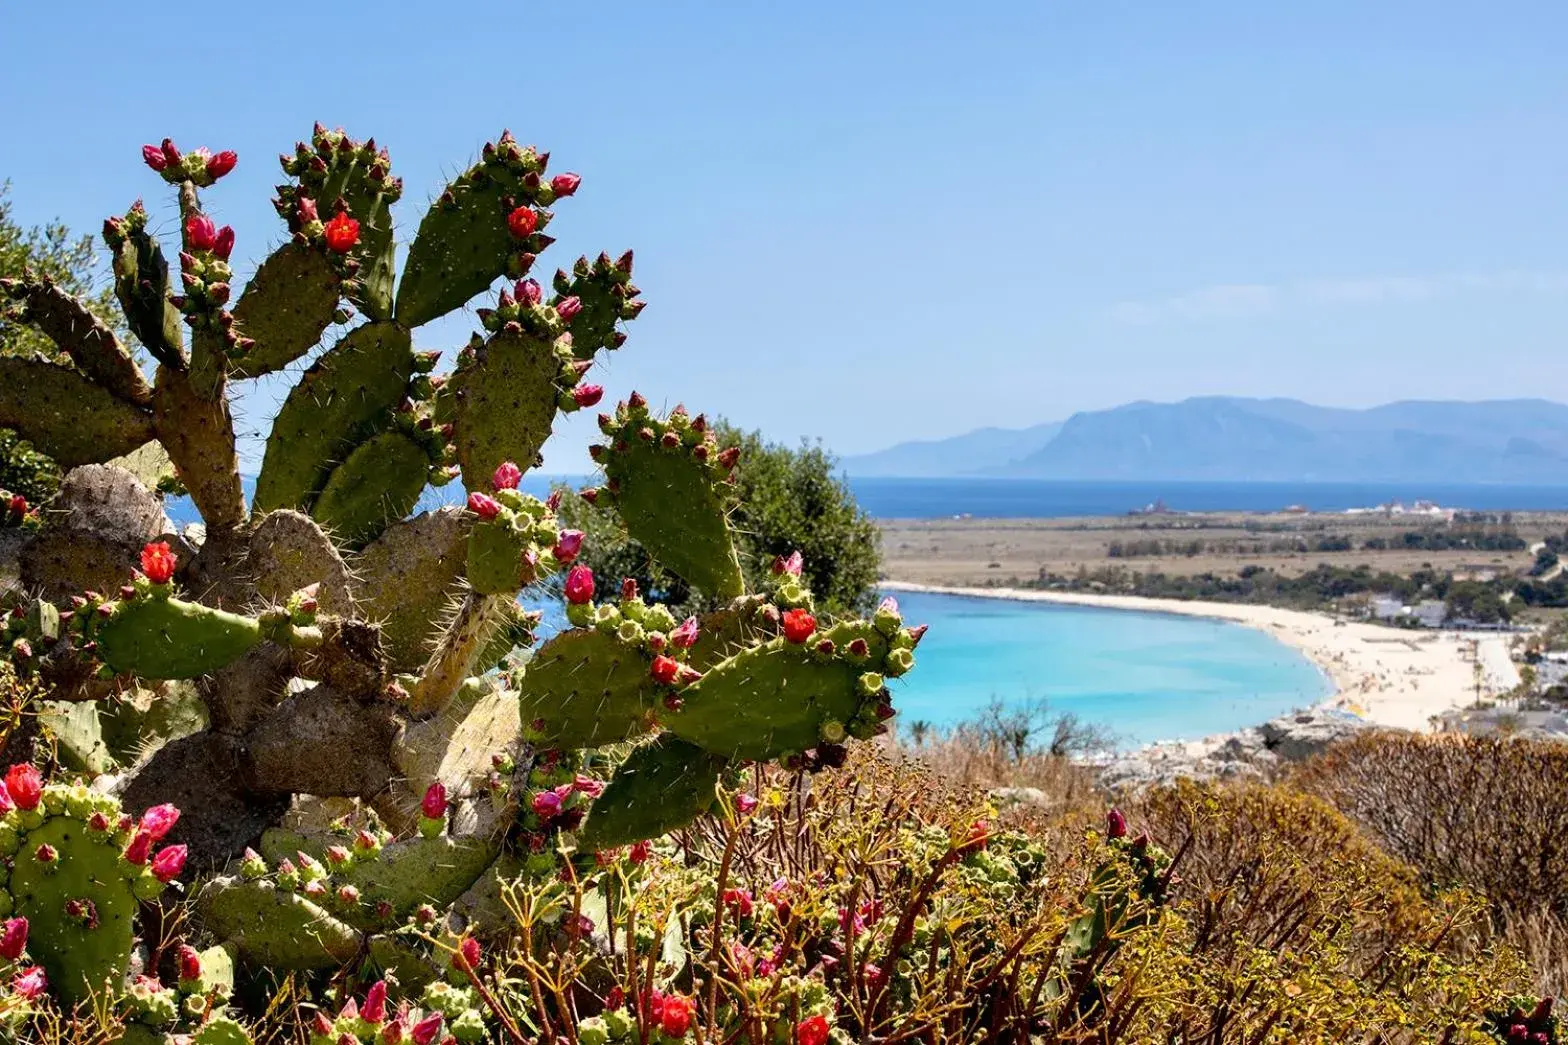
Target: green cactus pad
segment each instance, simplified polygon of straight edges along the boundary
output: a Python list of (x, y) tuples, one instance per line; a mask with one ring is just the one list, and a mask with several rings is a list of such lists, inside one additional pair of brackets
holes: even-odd
[(510, 460), (526, 470), (534, 465), (540, 448), (550, 435), (561, 392), (558, 384), (566, 352), (524, 333), (503, 332), (490, 337), (455, 371), (449, 384), (455, 424), (454, 440), (465, 483), (470, 489), (485, 489), (497, 465)]
[(302, 896), (264, 880), (246, 882), (229, 876), (212, 879), (198, 894), (197, 905), (207, 929), (220, 940), (233, 946), (244, 960), (280, 968), (303, 970), (336, 968), (355, 957), (360, 947), (360, 935), (352, 928)]
[(170, 299), (169, 268), (158, 241), (145, 231), (147, 213), (139, 201), (115, 228), (106, 228), (106, 238), (111, 250), (115, 293), (131, 331), (159, 363), (180, 370), (185, 366), (183, 346), (184, 327), (181, 314)]
[(358, 589), (362, 610), (367, 619), (382, 622), (382, 646), (393, 671), (406, 672), (419, 669), (429, 656), (433, 639), (441, 632), (444, 616), (460, 593), (472, 516), (459, 509), (448, 508), (420, 515), (394, 524), (354, 558), (352, 565), (359, 578)]
[(499, 666), (506, 656), (519, 646), (531, 645), (533, 638), (533, 626), (538, 621), (513, 600), (507, 600), (501, 609), (502, 620), (493, 627), (490, 638), (476, 656), (472, 666), (474, 674), (482, 674)]
[(313, 364), (290, 393), (273, 423), (254, 497), (255, 510), (310, 506), (328, 479), (331, 469), (357, 444), (383, 427), (405, 395), (414, 364), (409, 332), (392, 324), (379, 322), (358, 326)]
[(457, 839), (441, 836), (434, 838), (418, 838), (392, 843), (373, 859), (358, 861), (341, 880), (354, 885), (360, 890), (363, 908), (368, 916), (378, 900), (392, 904), (397, 919), (407, 918), (421, 903), (443, 908), (465, 893), (494, 861), (499, 852), (499, 845), (487, 839)]
[(81, 372), (122, 400), (144, 406), (150, 401), (151, 391), (138, 365), (110, 328), (81, 301), (50, 280), (0, 280), (0, 290), (21, 303), (21, 317), (47, 335)]
[(111, 618), (96, 628), (97, 656), (117, 673), (128, 673), (152, 680), (197, 678), (233, 662), (262, 640), (263, 632), (258, 620), (172, 598), (142, 597), (119, 605)]
[(631, 283), (631, 255), (629, 251), (619, 262), (613, 262), (604, 254), (591, 264), (586, 258), (580, 258), (570, 279), (558, 272), (555, 282), (556, 293), (549, 303), (555, 305), (565, 298), (577, 297), (582, 308), (566, 324), (572, 338), (573, 353), (580, 359), (591, 359), (598, 350), (618, 348), (617, 323), (623, 320), (630, 321), (640, 313), (644, 304), (636, 299), (640, 293)]
[[(495, 145), (486, 147), (486, 157), (454, 180), (425, 214), (406, 258), (405, 270), (397, 292), (395, 317), (402, 326), (413, 329), (460, 307), (503, 275), (522, 275), (516, 261), (522, 253), (537, 253), (544, 243), (537, 233), (521, 240), (507, 227), (510, 208), (535, 202), (542, 197), (535, 178), (531, 188), (526, 176), (543, 172), (543, 165), (532, 148), (522, 149), (506, 134)], [(540, 229), (546, 223), (541, 214)]]
[(64, 468), (107, 461), (136, 449), (154, 436), (151, 414), (123, 400), (73, 369), (35, 359), (0, 357), (0, 428), (12, 428)]
[(244, 355), (231, 360), (230, 367), (239, 376), (252, 378), (276, 371), (295, 361), (316, 345), (337, 311), (341, 290), (340, 278), (322, 248), (290, 241), (272, 253), (258, 268), (233, 308), (237, 332), (256, 341)]
[(662, 691), (649, 674), (650, 658), (636, 647), (611, 634), (592, 629), (574, 629), (560, 633), (540, 647), (527, 664), (518, 687), (522, 722), (535, 724), (539, 746), (567, 748), (592, 747), (622, 741), (648, 730)]
[(284, 604), (293, 593), (316, 584), (320, 612), (350, 617), (354, 609), (352, 573), (337, 548), (315, 520), (302, 513), (284, 509), (268, 513), (249, 532), (245, 569), (257, 595), (271, 603)]
[(603, 850), (658, 836), (684, 826), (713, 806), (716, 799), (716, 786), (727, 761), (667, 733), (637, 747), (615, 772), (601, 796), (595, 800), (577, 841), (583, 851)]
[(160, 366), (156, 376), (155, 420), (158, 438), (170, 456), (179, 477), (200, 512), (209, 532), (237, 527), (245, 516), (245, 497), (238, 469), (237, 444), (228, 397), (204, 398), (192, 384), (189, 373)]
[[(0, 824), (20, 836), (6, 889), (13, 902), (13, 913), (29, 919), (29, 953), (41, 964), (56, 995), (69, 1006), (109, 983), (118, 986), (126, 974), (134, 937), (134, 920), (138, 903), (133, 883), (144, 876), (157, 885), (148, 870), (127, 864), (121, 855), (128, 836), (113, 829), (95, 833), (86, 822), (93, 812), (103, 812), (111, 825), (119, 818), (119, 804), (104, 796), (92, 796), (83, 788), (48, 785), (40, 809), (27, 814), (17, 810), (7, 813)], [(52, 846), (54, 859), (48, 863), (39, 859), (40, 846)]]
[(391, 522), (401, 518), (414, 508), (425, 486), (431, 459), (424, 448), (398, 430), (379, 433), (359, 446), (333, 470), (312, 510), (312, 515), (344, 545), (358, 547), (379, 535)]
[[(677, 735), (714, 752), (745, 759), (769, 759), (814, 748), (824, 739), (841, 739), (876, 695), (863, 692), (862, 675), (880, 670), (889, 650), (886, 638), (867, 622), (854, 621), (836, 625), (800, 646), (781, 637), (721, 661), (683, 691), (681, 710), (660, 716), (665, 726)], [(852, 658), (846, 650), (856, 638), (865, 641), (868, 653), (864, 658)], [(823, 639), (833, 642), (835, 652), (825, 655), (815, 648)], [(823, 730), (834, 722), (842, 730), (836, 738), (823, 737)]]
[(387, 177), (378, 182), (366, 177), (376, 159), (362, 149), (347, 153), (336, 151), (322, 185), (315, 192), (324, 209), (327, 203), (341, 199), (347, 204), (347, 211), (359, 224), (359, 240), (349, 255), (361, 264), (351, 287), (351, 298), (372, 320), (392, 319), (395, 246), (390, 208), (399, 193), (385, 191), (391, 183)]
[(623, 404), (612, 423), (604, 426), (611, 442), (599, 451), (614, 505), (631, 536), (645, 547), (656, 561), (704, 592), (720, 598), (735, 598), (744, 592), (744, 582), (727, 517), (727, 495), (722, 478), (730, 470), (719, 461), (720, 454), (709, 431), (698, 429), (679, 412), (666, 421), (653, 418), (636, 398), (630, 408)]
[(208, 1017), (206, 1021), (189, 1036), (190, 1045), (253, 1045), (253, 1039), (241, 1023), (226, 1015), (215, 1014)]

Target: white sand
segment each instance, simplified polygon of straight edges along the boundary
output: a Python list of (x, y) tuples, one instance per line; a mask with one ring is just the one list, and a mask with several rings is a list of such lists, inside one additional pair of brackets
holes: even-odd
[(1350, 709), (1372, 724), (1419, 731), (1430, 730), (1434, 716), (1477, 699), (1475, 666), (1478, 655), (1482, 665), (1481, 696), (1492, 696), (1516, 685), (1519, 679), (1508, 656), (1507, 636), (1494, 634), (1474, 635), (1441, 631), (1408, 631), (1359, 622), (1337, 622), (1329, 615), (1255, 605), (1002, 588), (963, 588), (889, 581), (881, 584), (884, 589), (1056, 603), (1222, 619), (1263, 630), (1312, 659), (1330, 678), (1338, 691), (1322, 705)]

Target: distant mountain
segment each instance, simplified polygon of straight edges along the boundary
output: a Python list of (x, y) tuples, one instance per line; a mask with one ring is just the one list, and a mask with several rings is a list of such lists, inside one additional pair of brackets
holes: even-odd
[(1005, 470), (1040, 450), (1054, 439), (1063, 426), (1059, 421), (1022, 429), (982, 428), (966, 434), (942, 440), (905, 442), (878, 452), (847, 457), (840, 462), (847, 474), (854, 476), (934, 477), (994, 473)]
[[(1041, 426), (1028, 432), (1059, 428), (1048, 440), (1018, 455), (1019, 442), (1006, 443), (998, 429), (989, 429), (933, 443), (906, 443), (881, 453), (845, 460), (851, 475), (957, 475), (1002, 474), (1021, 477), (1083, 480), (1362, 481), (1504, 482), (1549, 485), (1568, 484), (1568, 406), (1541, 400), (1467, 402), (1407, 401), (1361, 410), (1318, 407), (1295, 400), (1204, 397), (1169, 403), (1137, 402), (1116, 408), (1075, 414), (1059, 426)], [(856, 471), (854, 461), (873, 461), (882, 471)]]

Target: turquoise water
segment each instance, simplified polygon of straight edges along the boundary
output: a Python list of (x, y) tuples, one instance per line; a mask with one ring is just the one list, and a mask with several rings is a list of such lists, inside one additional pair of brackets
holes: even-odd
[(1173, 615), (922, 593), (895, 592), (906, 623), (931, 625), (918, 650), (916, 670), (893, 684), (900, 728), (920, 719), (944, 728), (972, 718), (995, 697), (1013, 705), (1044, 698), (1053, 712), (1069, 712), (1112, 729), (1123, 747), (1176, 738), (1192, 739), (1245, 727), (1325, 698), (1333, 687), (1312, 662), (1262, 631), (1225, 622)]

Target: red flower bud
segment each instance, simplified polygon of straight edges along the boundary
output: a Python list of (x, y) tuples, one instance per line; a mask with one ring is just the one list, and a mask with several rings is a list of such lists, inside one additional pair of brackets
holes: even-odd
[(181, 945), (178, 952), (179, 972), (179, 979), (186, 981), (195, 981), (201, 978), (202, 972), (202, 965), (199, 953), (193, 948), (188, 945)]
[(794, 550), (787, 558), (782, 556), (776, 558), (771, 567), (773, 574), (780, 575), (788, 574), (794, 576), (800, 576), (803, 568), (803, 559), (799, 550)]
[(554, 556), (559, 562), (568, 563), (575, 559), (580, 552), (584, 538), (583, 531), (572, 529), (560, 531), (557, 543), (553, 551)]
[(530, 278), (517, 281), (514, 288), (517, 300), (530, 305), (537, 304), (542, 300), (542, 289), (538, 281)]
[(578, 565), (571, 568), (565, 581), (564, 592), (567, 601), (573, 604), (586, 604), (592, 600), (595, 587), (594, 577), (591, 569), (586, 566)]
[(629, 577), (623, 579), (620, 592), (620, 598), (625, 601), (635, 600), (638, 596), (638, 587), (635, 579)]
[(145, 164), (155, 171), (163, 171), (169, 163), (163, 151), (159, 146), (150, 144), (142, 146), (142, 154)]
[(187, 847), (183, 845), (175, 845), (163, 848), (152, 859), (151, 868), (155, 877), (160, 881), (167, 883), (178, 877), (184, 868), (187, 856)]
[(740, 454), (740, 448), (737, 446), (728, 448), (720, 452), (717, 458), (718, 463), (725, 469), (733, 469), (737, 464)]
[(654, 657), (651, 667), (651, 675), (657, 681), (665, 685), (673, 684), (679, 675), (680, 666), (678, 662), (666, 656), (660, 655)]
[(428, 819), (442, 819), (446, 816), (447, 804), (447, 795), (445, 785), (437, 779), (429, 785), (421, 803), (421, 814)]
[(303, 225), (309, 224), (319, 219), (318, 209), (315, 200), (309, 197), (301, 197), (297, 203), (297, 213), (299, 222)]
[(569, 321), (582, 310), (582, 304), (581, 299), (573, 295), (563, 299), (555, 305), (556, 310), (561, 319)]
[(453, 956), (452, 963), (453, 967), (459, 971), (477, 971), (482, 957), (481, 947), (477, 939), (471, 937), (467, 937), (462, 940)]
[(414, 1045), (432, 1045), (440, 1034), (445, 1017), (439, 1012), (433, 1012), (417, 1023), (412, 1029), (411, 1036)]
[(1108, 837), (1112, 839), (1119, 839), (1126, 836), (1128, 827), (1125, 815), (1118, 808), (1113, 808), (1108, 811), (1107, 816), (1108, 825), (1107, 829)]
[(217, 229), (212, 219), (204, 214), (195, 214), (186, 221), (185, 233), (187, 244), (191, 250), (211, 250), (217, 243)]
[(15, 494), (8, 500), (8, 507), (10, 512), (20, 518), (26, 516), (29, 506), (27, 500), (22, 494)]
[(235, 233), (232, 227), (226, 225), (219, 229), (213, 249), (214, 254), (224, 260), (228, 260), (235, 244)]
[(467, 509), (486, 520), (494, 519), (499, 515), (502, 506), (496, 500), (481, 492), (476, 491), (469, 494), (467, 501)]
[(15, 917), (5, 921), (0, 937), (0, 957), (13, 961), (18, 960), (25, 949), (28, 937), (29, 923), (25, 917)]
[(181, 162), (181, 155), (179, 151), (175, 146), (171, 139), (166, 137), (162, 142), (160, 148), (167, 164), (176, 165)]
[(352, 249), (359, 240), (359, 223), (345, 212), (340, 210), (334, 218), (325, 225), (324, 232), (326, 244), (331, 251), (342, 254)]
[(790, 610), (783, 614), (781, 623), (784, 636), (789, 642), (799, 644), (806, 642), (815, 631), (816, 627), (816, 622), (814, 617), (804, 609), (798, 608)]
[(233, 170), (237, 162), (237, 154), (231, 150), (227, 150), (216, 153), (207, 159), (206, 166), (206, 172), (212, 179), (217, 180)]
[(533, 812), (543, 819), (548, 820), (561, 813), (562, 798), (552, 790), (546, 790), (533, 795), (530, 805)]
[(148, 809), (143, 815), (139, 829), (149, 834), (153, 842), (161, 841), (172, 829), (180, 818), (180, 810), (172, 804), (165, 803)]
[(535, 231), (538, 221), (538, 214), (531, 208), (525, 205), (515, 208), (508, 216), (507, 221), (508, 227), (512, 235), (520, 239), (528, 237)]
[(689, 648), (696, 642), (699, 635), (699, 624), (696, 616), (690, 616), (669, 634), (670, 640), (677, 648)]
[(360, 1008), (359, 1013), (360, 1018), (372, 1024), (379, 1024), (386, 1018), (386, 1006), (387, 986), (384, 980), (377, 982), (370, 987), (366, 995), (364, 1003)]
[(591, 407), (599, 403), (603, 396), (605, 390), (602, 386), (594, 384), (580, 384), (573, 389), (572, 396), (575, 403), (580, 407)]
[(141, 563), (142, 571), (154, 584), (165, 584), (172, 578), (177, 564), (177, 559), (167, 542), (153, 542), (145, 545), (141, 553)]
[(5, 788), (15, 806), (24, 811), (31, 810), (37, 807), (41, 798), (42, 788), (42, 778), (38, 770), (30, 764), (22, 763), (11, 766), (5, 777)]
[(581, 181), (580, 175), (568, 172), (557, 175), (551, 179), (551, 187), (557, 197), (569, 197), (575, 193)]
[(505, 489), (517, 489), (522, 475), (520, 468), (514, 462), (506, 461), (499, 465), (493, 474), (492, 481), (494, 488), (498, 490)]

